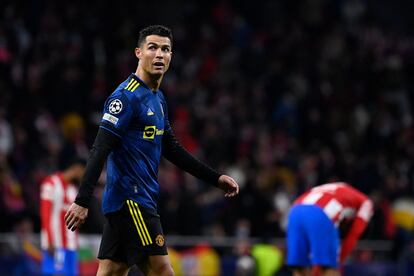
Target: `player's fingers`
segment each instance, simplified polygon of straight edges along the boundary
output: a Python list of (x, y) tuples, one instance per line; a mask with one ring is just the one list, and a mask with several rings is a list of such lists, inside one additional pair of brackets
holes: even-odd
[(225, 197), (232, 197), (236, 195), (237, 193), (237, 192), (233, 190), (234, 191), (228, 191), (225, 195)]
[(231, 177), (228, 182), (227, 180), (225, 194), (224, 196), (226, 197), (230, 197), (233, 192), (234, 188), (234, 185), (231, 179)]
[(65, 218), (64, 218), (66, 226), (67, 225), (68, 225), (70, 221), (72, 216), (70, 214), (66, 214)]
[(69, 229), (69, 225), (74, 225), (78, 219), (76, 215), (73, 214), (69, 216), (66, 222), (66, 223), (68, 226)]
[(64, 219), (66, 224), (70, 223), (68, 222), (72, 220), (73, 216), (73, 214), (69, 212), (68, 211), (65, 215)]
[(236, 195), (235, 192), (230, 192), (232, 193), (228, 193), (227, 196), (228, 197), (234, 197)]
[(239, 187), (237, 183), (233, 180), (231, 184), (232, 184), (232, 189), (235, 194), (238, 194), (239, 190)]
[(70, 229), (72, 231), (74, 231), (80, 227), (82, 223), (82, 222), (81, 220), (77, 220), (73, 223), (74, 224), (67, 228)]
[(75, 227), (78, 221), (78, 218), (74, 216), (73, 216), (67, 221), (67, 225), (68, 229), (71, 229), (74, 225)]
[(79, 220), (76, 221), (75, 225), (72, 229), (72, 231), (76, 231), (75, 230), (80, 228), (82, 225), (84, 221), (84, 220), (79, 219)]
[(72, 229), (72, 227), (73, 227), (75, 222), (72, 220), (68, 221), (66, 224), (68, 229)]
[(231, 185), (230, 188), (230, 192), (232, 196), (237, 195), (239, 192), (239, 187), (237, 183), (232, 179), (231, 183), (229, 184)]

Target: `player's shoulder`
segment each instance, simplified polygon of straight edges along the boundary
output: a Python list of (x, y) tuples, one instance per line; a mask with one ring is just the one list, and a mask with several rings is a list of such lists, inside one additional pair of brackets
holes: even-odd
[(118, 86), (110, 96), (110, 98), (125, 97), (129, 99), (130, 100), (134, 99), (141, 98), (143, 94), (143, 90), (148, 89), (141, 79), (140, 80), (133, 72), (131, 75)]
[(132, 74), (122, 82), (118, 86), (113, 92), (107, 99), (104, 106), (104, 111), (105, 115), (104, 119), (108, 120), (108, 116), (118, 116), (118, 114), (125, 113), (124, 110), (129, 110), (130, 112), (135, 110), (134, 106), (140, 101), (140, 94), (143, 94), (139, 90), (142, 85), (142, 81), (134, 74)]
[(119, 89), (125, 92), (129, 92), (131, 95), (140, 90), (140, 87), (142, 87), (142, 82), (133, 72), (119, 87)]
[(49, 175), (45, 177), (41, 180), (41, 185), (47, 185), (51, 183), (51, 176)]
[(54, 174), (50, 174), (46, 176), (45, 176), (41, 182), (42, 185), (50, 185), (54, 183), (53, 179), (57, 176), (57, 173), (52, 173)]
[[(126, 91), (130, 92), (134, 92), (137, 88), (140, 85), (136, 83), (134, 78), (133, 78), (131, 74), (130, 76), (120, 83), (112, 93), (109, 98), (114, 97), (118, 97), (124, 94), (125, 94)], [(129, 93), (129, 95), (132, 95), (134, 93)]]

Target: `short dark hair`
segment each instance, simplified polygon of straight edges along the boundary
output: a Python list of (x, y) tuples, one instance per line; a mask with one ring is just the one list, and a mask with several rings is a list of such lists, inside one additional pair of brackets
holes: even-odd
[(152, 25), (143, 29), (139, 32), (139, 36), (137, 46), (138, 48), (144, 42), (147, 36), (152, 35), (156, 35), (169, 38), (171, 42), (171, 46), (172, 46), (173, 40), (172, 31), (168, 27), (161, 25)]

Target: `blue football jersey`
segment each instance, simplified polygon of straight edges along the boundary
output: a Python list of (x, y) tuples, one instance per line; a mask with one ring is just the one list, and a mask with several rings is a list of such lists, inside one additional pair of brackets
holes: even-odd
[(158, 167), (161, 156), (161, 150), (163, 132), (171, 128), (168, 120), (167, 107), (165, 99), (161, 91), (153, 91), (133, 73), (129, 78), (119, 85), (115, 91), (106, 100), (100, 127), (110, 131), (121, 139), (121, 143), (112, 150), (107, 160), (107, 177), (103, 200), (103, 214), (119, 210), (128, 198), (146, 207), (156, 211), (159, 194)]

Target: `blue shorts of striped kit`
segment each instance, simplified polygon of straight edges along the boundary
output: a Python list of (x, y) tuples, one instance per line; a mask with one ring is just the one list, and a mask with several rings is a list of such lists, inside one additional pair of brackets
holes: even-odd
[(337, 228), (320, 207), (315, 205), (296, 205), (291, 208), (288, 218), (287, 237), (287, 265), (292, 266), (309, 267), (313, 265), (318, 265), (326, 267), (337, 268), (339, 259), (340, 241), (339, 232)]
[(52, 256), (47, 250), (42, 250), (42, 275), (64, 275), (71, 276), (78, 275), (78, 263), (77, 252), (72, 250), (60, 249), (56, 249)]

